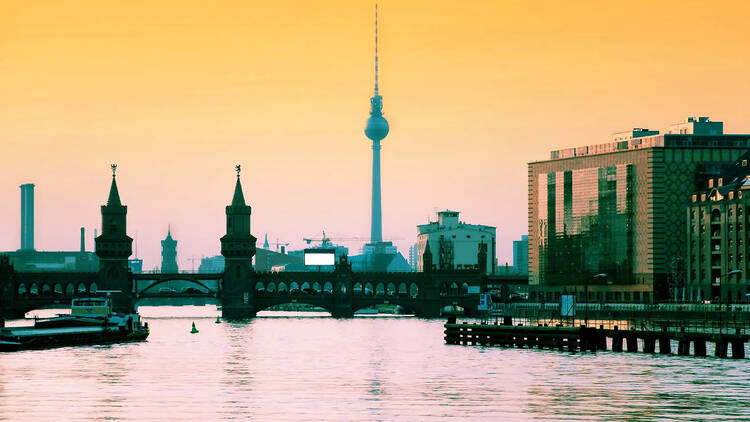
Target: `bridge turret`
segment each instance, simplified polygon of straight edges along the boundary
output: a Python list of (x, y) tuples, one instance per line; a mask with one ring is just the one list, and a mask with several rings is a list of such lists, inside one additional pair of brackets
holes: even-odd
[(118, 312), (132, 312), (132, 291), (130, 275), (127, 259), (132, 253), (132, 239), (126, 233), (126, 224), (127, 206), (122, 205), (116, 181), (116, 164), (112, 164), (112, 180), (107, 204), (101, 207), (102, 223), (102, 234), (95, 238), (95, 252), (99, 258), (100, 285), (98, 290), (107, 290), (120, 291), (121, 293), (113, 295), (113, 309)]
[(256, 239), (250, 232), (250, 225), (251, 207), (245, 203), (240, 177), (240, 165), (236, 166), (237, 176), (234, 193), (231, 205), (226, 207), (226, 233), (221, 239), (221, 253), (225, 259), (225, 267), (223, 281), (223, 301), (222, 310), (224, 317), (245, 317), (254, 315), (252, 299), (254, 294), (254, 289), (251, 285), (252, 259), (256, 251)]

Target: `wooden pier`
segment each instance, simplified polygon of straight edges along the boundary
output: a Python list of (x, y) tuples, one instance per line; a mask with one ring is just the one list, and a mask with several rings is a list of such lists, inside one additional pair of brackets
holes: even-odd
[(711, 342), (715, 344), (715, 356), (721, 358), (745, 359), (745, 345), (750, 339), (750, 335), (740, 333), (738, 329), (735, 333), (690, 332), (669, 330), (656, 331), (642, 330), (620, 330), (616, 327), (609, 329), (579, 326), (514, 325), (456, 323), (455, 319), (450, 319), (445, 325), (445, 343), (457, 345), (472, 345), (563, 350), (571, 352), (584, 351), (610, 350), (616, 352), (641, 352), (655, 354), (672, 354), (672, 343), (677, 342), (677, 355), (707, 357), (707, 343)]

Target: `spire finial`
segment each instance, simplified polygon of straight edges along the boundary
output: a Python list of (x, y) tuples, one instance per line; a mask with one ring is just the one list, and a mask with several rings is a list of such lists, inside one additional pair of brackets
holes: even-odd
[(235, 166), (235, 169), (237, 173), (237, 177), (239, 178), (240, 176), (241, 168), (241, 164), (240, 166), (239, 164)]
[(117, 164), (111, 164), (112, 175), (113, 177), (114, 178), (116, 174)]
[(379, 96), (378, 75), (378, 6), (376, 1), (375, 6), (375, 81), (374, 92), (375, 96)]

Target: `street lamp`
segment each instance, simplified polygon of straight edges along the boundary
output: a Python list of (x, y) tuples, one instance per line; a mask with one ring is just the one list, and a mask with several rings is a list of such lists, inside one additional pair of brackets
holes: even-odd
[[(589, 294), (588, 289), (589, 281), (587, 277), (585, 287), (585, 296), (586, 300), (585, 311), (585, 324), (587, 328), (588, 326), (588, 316)], [(597, 279), (606, 279), (607, 275), (608, 274), (602, 273), (594, 275), (593, 274), (592, 278)]]

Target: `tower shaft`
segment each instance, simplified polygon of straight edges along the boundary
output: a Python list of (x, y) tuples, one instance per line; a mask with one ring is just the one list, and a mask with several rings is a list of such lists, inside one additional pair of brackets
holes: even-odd
[(381, 199), (381, 188), (380, 165), (380, 141), (376, 140), (373, 140), (372, 149), (373, 149), (372, 182), (372, 197), (371, 220), (371, 243), (377, 243), (382, 242), (382, 222)]

